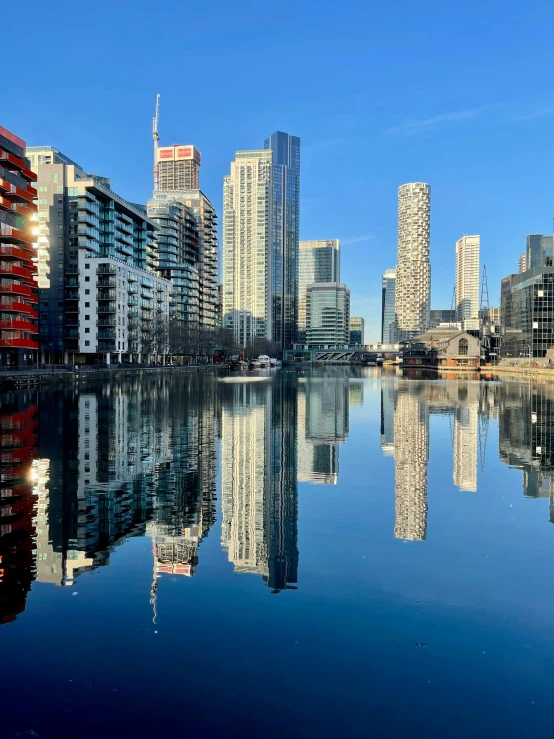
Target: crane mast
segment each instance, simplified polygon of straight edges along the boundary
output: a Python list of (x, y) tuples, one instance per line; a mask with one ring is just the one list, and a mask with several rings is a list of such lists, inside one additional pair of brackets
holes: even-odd
[(154, 182), (154, 189), (156, 192), (159, 188), (158, 165), (157, 159), (158, 149), (159, 135), (158, 131), (159, 113), (160, 94), (157, 94), (156, 99), (155, 115), (152, 120), (152, 131), (154, 152), (154, 164), (153, 168)]

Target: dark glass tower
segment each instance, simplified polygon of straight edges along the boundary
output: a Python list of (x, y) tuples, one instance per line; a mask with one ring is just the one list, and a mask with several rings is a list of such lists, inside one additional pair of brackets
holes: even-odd
[(269, 335), (284, 348), (291, 348), (296, 339), (298, 279), (299, 209), (300, 203), (300, 138), (278, 131), (265, 140), (264, 148), (273, 152), (273, 173), (272, 194), (269, 205), (270, 242), (269, 279), (271, 294), (271, 314)]

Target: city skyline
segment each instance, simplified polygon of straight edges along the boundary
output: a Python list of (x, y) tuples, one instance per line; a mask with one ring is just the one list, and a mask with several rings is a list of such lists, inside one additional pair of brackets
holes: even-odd
[[(22, 75), (28, 70), (29, 86), (12, 91), (2, 124), (33, 145), (48, 141), (81, 162), (88, 171), (110, 172), (116, 189), (133, 202), (145, 202), (151, 191), (151, 120), (156, 93), (161, 93), (161, 143), (192, 142), (203, 154), (203, 186), (221, 214), (221, 181), (235, 150), (257, 147), (265, 132), (279, 129), (297, 132), (304, 144), (301, 239), (340, 238), (344, 249), (342, 279), (353, 292), (352, 314), (364, 316), (369, 341), (379, 338), (378, 299), (382, 272), (393, 265), (396, 223), (395, 192), (400, 183), (418, 179), (432, 183), (434, 202), (431, 242), (445, 246), (433, 254), (432, 308), (450, 307), (453, 286), (452, 261), (445, 248), (463, 233), (481, 233), (483, 263), (487, 264), (491, 304), (499, 304), (500, 281), (522, 252), (526, 233), (551, 233), (551, 187), (547, 174), (553, 163), (550, 140), (550, 81), (546, 73), (552, 53), (546, 31), (554, 11), (547, 3), (523, 27), (513, 8), (503, 13), (505, 38), (490, 38), (489, 29), (495, 15), (491, 7), (470, 7), (456, 17), (456, 27), (474, 39), (479, 52), (463, 60), (445, 53), (443, 36), (434, 33), (419, 80), (421, 95), (414, 96), (410, 76), (397, 73), (405, 59), (418, 52), (417, 29), (433, 29), (450, 15), (450, 9), (419, 8), (402, 0), (397, 12), (385, 8), (376, 25), (370, 9), (355, 3), (356, 27), (346, 27), (348, 14), (337, 20), (335, 9), (325, 1), (319, 8), (319, 23), (314, 25), (308, 8), (301, 9), (295, 26), (278, 28), (243, 2), (232, 10), (217, 0), (210, 10), (196, 6), (193, 11), (169, 0), (167, 12), (175, 21), (163, 30), (169, 39), (165, 58), (139, 53), (151, 40), (151, 19), (142, 0), (135, 7), (135, 43), (121, 39), (116, 30), (84, 15), (86, 38), (101, 34), (111, 63), (119, 67), (117, 86), (104, 91), (102, 110), (72, 105), (73, 81), (63, 78), (57, 99), (33, 77), (31, 60), (23, 60)], [(208, 30), (188, 46), (219, 92), (209, 85), (197, 90), (199, 101), (193, 116), (187, 96), (177, 96), (167, 68), (192, 73), (191, 62), (178, 54), (182, 29), (192, 24)], [(62, 18), (58, 30), (67, 39), (64, 47), (50, 49), (41, 31), (49, 19), (46, 8), (36, 7), (27, 24), (37, 55), (48, 54), (60, 68), (82, 49), (69, 18)], [(254, 21), (276, 47), (290, 46), (287, 56), (265, 57), (252, 70), (247, 47), (237, 48), (234, 35)], [(350, 218), (333, 205), (333, 194), (325, 179), (331, 163), (337, 182), (349, 183)], [(332, 43), (333, 54), (316, 65), (296, 42), (298, 34), (319, 50)], [(291, 96), (287, 84), (292, 70), (301, 78), (305, 69), (313, 83)], [(508, 53), (507, 37), (532, 50), (518, 60)], [(389, 45), (381, 49), (382, 40), (400, 34), (404, 41), (399, 58)], [(340, 83), (335, 109), (328, 109), (329, 79)], [(96, 95), (95, 80), (81, 80), (83, 94)], [(275, 81), (271, 96), (260, 96), (258, 91), (270, 77)], [(446, 101), (436, 95), (446, 81), (455, 94)], [(211, 27), (212, 12), (229, 31), (226, 35)], [(527, 163), (534, 157), (543, 163), (532, 178)], [(370, 80), (369, 95), (360, 96), (360, 80)], [(15, 38), (7, 38), (7, 53), (16, 53)], [(376, 65), (384, 68), (383, 77), (370, 76)], [(351, 66), (355, 73), (346, 80), (343, 71)], [(507, 194), (502, 186), (508, 179), (513, 184)], [(492, 68), (487, 62), (491, 54), (498, 61)], [(7, 9), (6, 24), (16, 11)], [(495, 259), (501, 244), (504, 259)], [(221, 110), (225, 110), (225, 126), (221, 126)], [(125, 22), (120, 8), (114, 14)], [(240, 82), (241, 96), (233, 94)]]

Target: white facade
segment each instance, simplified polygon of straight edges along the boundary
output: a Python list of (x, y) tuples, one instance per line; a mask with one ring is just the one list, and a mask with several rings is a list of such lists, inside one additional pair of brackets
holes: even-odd
[(465, 406), (457, 406), (455, 410), (454, 423), (453, 468), (453, 480), (455, 485), (462, 490), (476, 493), (477, 487), (478, 432), (478, 402), (473, 402)]
[(221, 479), (222, 525), (221, 543), (223, 548), (227, 549), (229, 561), (233, 563), (236, 572), (268, 575), (267, 507), (268, 495), (268, 451), (272, 409), (271, 400), (271, 388), (267, 385), (254, 387), (243, 385), (233, 389), (233, 403), (223, 406), (221, 423), (222, 435), (222, 475)]
[(169, 302), (171, 283), (152, 272), (140, 269), (107, 257), (87, 257), (85, 250), (79, 250), (79, 271), (81, 278), (79, 282), (79, 352), (85, 354), (105, 353), (117, 354), (120, 361), (122, 354), (163, 354), (168, 352), (167, 326), (169, 319)]
[(429, 323), (431, 278), (430, 257), (430, 184), (417, 182), (403, 185), (398, 190), (398, 254), (395, 291), (395, 309), (400, 341), (426, 331)]
[(269, 256), (269, 203), (271, 195), (273, 153), (269, 150), (237, 151), (235, 159), (231, 164), (230, 174), (224, 178), (223, 255), (223, 327), (233, 330), (236, 339), (243, 347), (255, 338), (271, 338), (273, 334), (270, 300), (271, 270), (271, 260)]
[(480, 235), (475, 235), (461, 237), (456, 243), (456, 291), (457, 321), (461, 323), (463, 330), (479, 328), (479, 281), (480, 259)]

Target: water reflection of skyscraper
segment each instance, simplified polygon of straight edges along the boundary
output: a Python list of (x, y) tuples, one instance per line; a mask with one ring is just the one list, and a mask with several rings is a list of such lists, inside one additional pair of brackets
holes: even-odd
[(297, 542), (297, 471), (296, 467), (297, 401), (297, 382), (295, 374), (281, 373), (268, 382), (242, 383), (222, 387), (222, 546), (226, 548), (236, 571), (260, 574), (273, 592), (289, 588), (297, 582), (298, 553)]
[(554, 388), (549, 384), (538, 386), (527, 383), (505, 383), (499, 394), (499, 456), (504, 463), (523, 470), (523, 492), (526, 497), (538, 498), (545, 497), (550, 499), (550, 521), (554, 521)]
[[(298, 481), (327, 484), (336, 484), (338, 480), (339, 444), (344, 443), (349, 431), (349, 405), (351, 398), (356, 402), (363, 402), (363, 391), (357, 390), (362, 383), (353, 383), (344, 377), (325, 378), (320, 376), (305, 378), (298, 384), (297, 449)], [(357, 387), (352, 390), (352, 383)]]
[(453, 482), (460, 490), (476, 491), (479, 449), (483, 449), (487, 439), (479, 440), (479, 412), (490, 413), (493, 401), (492, 395), (485, 391), (480, 384), (462, 380), (436, 384), (413, 381), (388, 382), (383, 378), (381, 389), (381, 444), (384, 454), (394, 454), (396, 465), (396, 519), (395, 534), (398, 538), (418, 540), (424, 539), (426, 535), (427, 503), (427, 467), (429, 452), (429, 416), (433, 414), (450, 416), (453, 450)]
[(34, 393), (23, 391), (5, 396), (2, 401), (0, 411), (0, 442), (2, 450), (0, 457), (0, 624), (12, 621), (24, 611), (27, 594), (35, 577), (35, 534), (36, 518), (35, 514), (36, 498), (35, 472), (37, 451), (36, 447), (37, 439), (36, 398)]
[(427, 517), (427, 470), (429, 451), (429, 406), (417, 395), (420, 389), (416, 383), (403, 383), (399, 385), (394, 418), (394, 454), (396, 469), (396, 519), (394, 533), (396, 538), (408, 540), (422, 540), (426, 539)]

